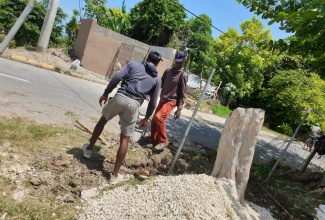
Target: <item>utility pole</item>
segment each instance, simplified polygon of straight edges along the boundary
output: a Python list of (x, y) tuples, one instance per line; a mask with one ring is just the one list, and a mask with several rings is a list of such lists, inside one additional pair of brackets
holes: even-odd
[(36, 51), (41, 52), (46, 52), (49, 42), (52, 30), (54, 24), (57, 11), (59, 4), (59, 0), (50, 0), (49, 3), (45, 18), (42, 26), (41, 32), (38, 43), (36, 49)]
[(28, 4), (12, 28), (3, 41), (0, 45), (0, 56), (8, 46), (10, 42), (14, 37), (24, 22), (28, 15), (29, 15), (35, 4), (35, 0), (30, 0)]

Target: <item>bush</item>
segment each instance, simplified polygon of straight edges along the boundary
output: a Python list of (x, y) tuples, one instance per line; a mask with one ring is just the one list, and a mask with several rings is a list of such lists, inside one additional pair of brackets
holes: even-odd
[[(10, 48), (16, 48), (16, 44), (15, 40), (11, 40), (8, 46)], [(2, 34), (0, 34), (0, 43), (3, 42), (4, 38), (5, 40), (6, 35)]]
[(218, 103), (216, 104), (215, 105), (211, 107), (211, 109), (213, 112), (215, 114), (221, 117), (228, 117), (229, 115), (229, 114), (233, 111), (228, 108)]
[(285, 123), (282, 123), (282, 125), (280, 125), (277, 127), (277, 131), (283, 134), (288, 135), (289, 135), (289, 136), (293, 134), (293, 131), (289, 124)]

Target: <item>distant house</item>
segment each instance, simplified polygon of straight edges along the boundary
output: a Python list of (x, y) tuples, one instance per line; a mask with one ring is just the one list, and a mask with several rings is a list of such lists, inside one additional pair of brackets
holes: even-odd
[[(193, 94), (196, 91), (200, 89), (200, 83), (202, 91), (206, 83), (206, 80), (203, 79), (202, 82), (200, 77), (194, 74), (189, 74), (188, 77), (187, 87), (187, 91), (189, 94)], [(205, 93), (207, 97), (208, 98), (212, 97), (215, 89), (216, 87), (214, 86), (210, 83), (207, 88), (207, 89)]]

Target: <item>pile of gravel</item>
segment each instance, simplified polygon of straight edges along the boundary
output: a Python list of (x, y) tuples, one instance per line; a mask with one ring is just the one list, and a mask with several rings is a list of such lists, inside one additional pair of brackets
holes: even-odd
[(109, 191), (105, 191), (103, 195), (99, 197), (87, 200), (83, 210), (82, 219), (100, 220), (117, 219), (173, 219), (262, 219), (264, 220), (273, 218), (268, 211), (255, 205), (246, 204), (242, 205), (236, 200), (236, 189), (233, 183), (226, 179), (217, 179), (211, 176), (202, 174), (200, 175), (160, 176), (142, 185), (125, 185)]

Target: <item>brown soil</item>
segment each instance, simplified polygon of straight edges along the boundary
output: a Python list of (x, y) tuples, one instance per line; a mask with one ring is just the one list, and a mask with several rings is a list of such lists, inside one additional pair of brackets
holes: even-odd
[(21, 56), (44, 63), (59, 67), (64, 70), (69, 70), (71, 66), (72, 61), (71, 58), (64, 53), (64, 49), (56, 48), (49, 48), (46, 53), (42, 53), (38, 52), (35, 51), (35, 48), (30, 47), (24, 48), (26, 47), (18, 47), (20, 48), (10, 49), (6, 49), (2, 55), (2, 57), (7, 58), (11, 58), (9, 57), (13, 54)]

